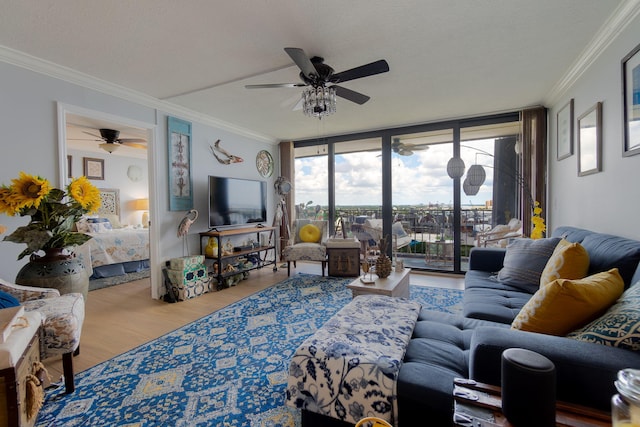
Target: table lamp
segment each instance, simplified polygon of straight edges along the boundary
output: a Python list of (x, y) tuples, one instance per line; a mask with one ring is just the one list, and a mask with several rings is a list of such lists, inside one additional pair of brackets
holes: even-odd
[(144, 228), (148, 228), (149, 226), (149, 215), (148, 211), (149, 207), (149, 199), (147, 198), (143, 198), (141, 199), (136, 199), (134, 202), (134, 209), (136, 210), (140, 210), (144, 211), (142, 214), (142, 218), (141, 222), (142, 222)]

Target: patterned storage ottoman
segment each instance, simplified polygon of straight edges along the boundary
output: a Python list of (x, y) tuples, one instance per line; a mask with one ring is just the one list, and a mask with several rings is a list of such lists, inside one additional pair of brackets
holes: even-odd
[(421, 308), (420, 304), (414, 301), (378, 295), (363, 295), (355, 298), (337, 313), (313, 335), (306, 339), (296, 351), (290, 362), (286, 402), (288, 406), (302, 409), (354, 424), (364, 416), (377, 416), (395, 425), (397, 421), (397, 381), (399, 370)]
[(179, 301), (183, 301), (212, 291), (212, 281), (203, 262), (205, 256), (193, 256), (178, 258), (167, 261), (168, 268), (166, 271), (175, 298)]

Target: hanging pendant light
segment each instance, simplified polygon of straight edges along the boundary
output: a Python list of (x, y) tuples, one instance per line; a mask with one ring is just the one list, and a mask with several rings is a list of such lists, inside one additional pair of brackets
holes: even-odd
[(451, 179), (461, 178), (464, 175), (465, 167), (464, 161), (459, 157), (453, 157), (448, 161), (447, 168), (447, 172)]
[(479, 191), (480, 186), (478, 185), (479, 186), (472, 185), (469, 181), (469, 174), (467, 174), (467, 176), (464, 181), (463, 184), (463, 189), (464, 193), (468, 196), (476, 196)]
[(333, 87), (316, 86), (306, 88), (303, 92), (302, 98), (303, 102), (303, 111), (306, 116), (321, 118), (329, 115), (335, 113), (336, 109), (336, 89)]
[(482, 165), (475, 164), (470, 167), (467, 173), (467, 178), (470, 185), (476, 186), (480, 187), (484, 182), (486, 178), (486, 174), (484, 169)]

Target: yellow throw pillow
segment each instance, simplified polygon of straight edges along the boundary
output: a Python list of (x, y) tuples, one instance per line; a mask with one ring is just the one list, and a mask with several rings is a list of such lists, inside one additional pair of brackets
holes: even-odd
[(552, 335), (563, 336), (594, 319), (612, 305), (622, 293), (624, 288), (624, 282), (617, 269), (617, 267), (606, 272), (598, 273), (585, 278), (576, 280), (558, 279), (540, 288), (523, 307), (512, 323), (511, 328)]
[(312, 224), (307, 224), (300, 228), (299, 237), (302, 242), (312, 243), (316, 243), (320, 241), (321, 237), (321, 230), (316, 226)]
[(540, 279), (540, 285), (541, 287), (557, 279), (580, 279), (587, 276), (590, 262), (588, 253), (584, 247), (579, 243), (572, 243), (563, 238), (557, 245), (542, 272)]

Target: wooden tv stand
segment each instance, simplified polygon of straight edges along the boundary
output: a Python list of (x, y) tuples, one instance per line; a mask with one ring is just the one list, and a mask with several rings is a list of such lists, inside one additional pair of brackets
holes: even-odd
[[(205, 259), (213, 259), (213, 273), (218, 282), (218, 289), (229, 287), (229, 278), (253, 270), (273, 265), (273, 272), (277, 271), (276, 258), (275, 233), (276, 227), (268, 226), (259, 227), (254, 226), (250, 227), (235, 228), (217, 231), (215, 230), (199, 233), (200, 237), (200, 252), (205, 255)], [(256, 233), (256, 241), (254, 245), (250, 247), (232, 247), (230, 251), (225, 249), (225, 243), (234, 237)], [(210, 238), (217, 239), (218, 249), (217, 255), (209, 256), (205, 254), (206, 242), (203, 246), (203, 241), (207, 240)], [(250, 264), (241, 262), (242, 259), (251, 255), (257, 256), (258, 262)], [(267, 240), (265, 245), (260, 244), (262, 233), (269, 233)], [(271, 250), (274, 258), (268, 259)]]

